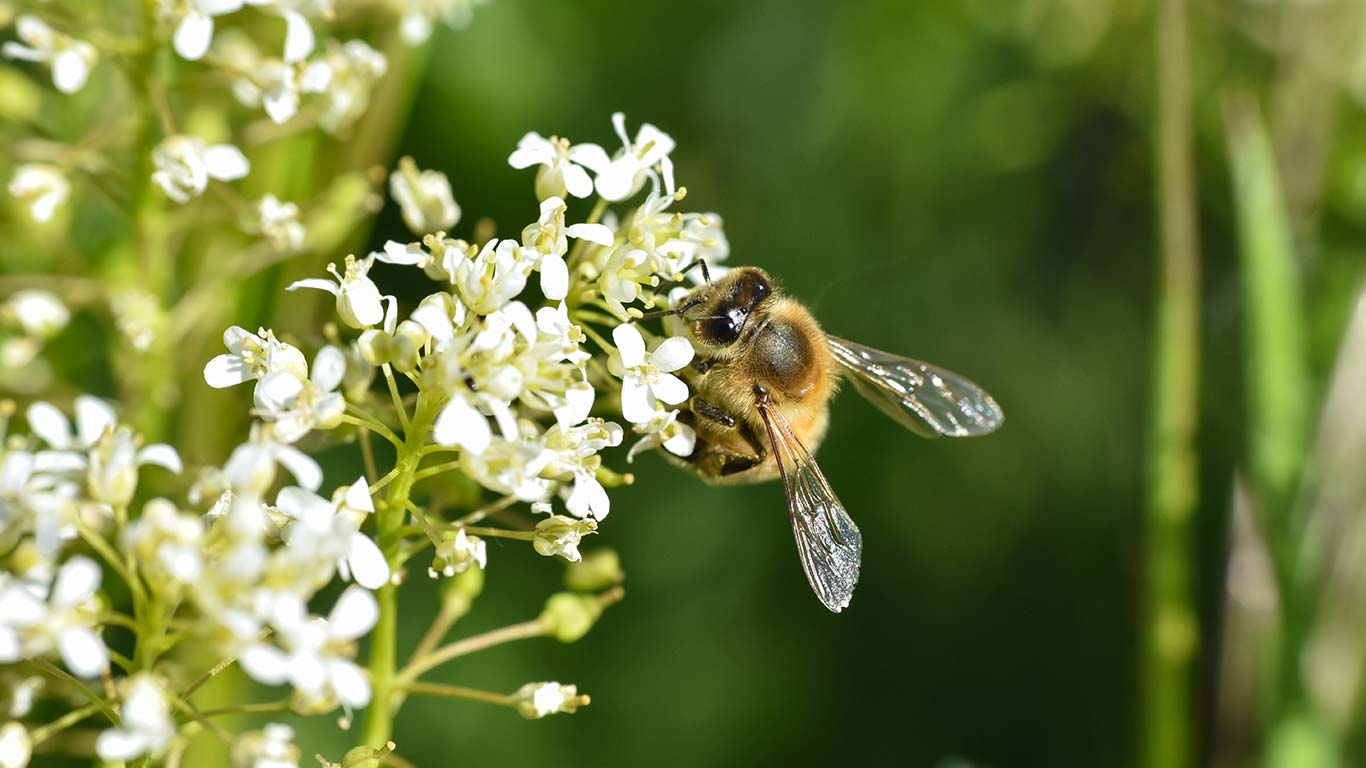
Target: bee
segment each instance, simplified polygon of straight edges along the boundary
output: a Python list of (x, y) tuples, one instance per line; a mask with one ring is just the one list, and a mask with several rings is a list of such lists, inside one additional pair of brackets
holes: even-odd
[(679, 417), (696, 431), (695, 449), (688, 457), (667, 456), (713, 485), (752, 483), (781, 478), (800, 560), (811, 587), (824, 605), (836, 614), (848, 606), (859, 575), (862, 536), (813, 458), (829, 423), (829, 404), (842, 377), (886, 415), (922, 437), (985, 435), (1000, 427), (1004, 414), (993, 398), (967, 378), (927, 363), (895, 355), (826, 334), (804, 304), (781, 292), (763, 269), (739, 266), (713, 282), (704, 262), (699, 261), (705, 283), (685, 295), (673, 309), (650, 313), (642, 319), (676, 315), (698, 354), (689, 368), (681, 372), (694, 393)]

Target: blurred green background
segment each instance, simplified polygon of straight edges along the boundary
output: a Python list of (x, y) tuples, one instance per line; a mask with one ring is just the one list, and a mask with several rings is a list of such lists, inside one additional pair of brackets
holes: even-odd
[[(468, 226), (476, 216), (515, 226), (532, 211), (531, 174), (510, 171), (503, 160), (526, 129), (612, 146), (608, 114), (618, 110), (671, 132), (686, 209), (721, 213), (736, 263), (762, 265), (811, 306), (830, 332), (963, 371), (991, 391), (1008, 415), (1002, 432), (976, 441), (925, 441), (908, 434), (849, 392), (838, 398), (820, 463), (865, 535), (864, 571), (848, 612), (831, 616), (813, 599), (797, 561), (779, 484), (711, 489), (650, 455), (636, 461), (637, 485), (615, 491), (613, 512), (592, 544), (617, 548), (627, 571), (627, 600), (609, 611), (586, 640), (568, 647), (537, 641), (495, 649), (443, 667), (441, 680), (502, 691), (534, 677), (577, 683), (594, 703), (574, 716), (533, 723), (479, 704), (415, 698), (402, 711), (394, 738), (419, 763), (588, 766), (809, 764), (1101, 766), (1134, 764), (1136, 744), (1142, 488), (1154, 264), (1151, 7), (1127, 0), (790, 3), (551, 3), (499, 0), (479, 10), (470, 30), (439, 37), (400, 151), (449, 174)], [(1205, 614), (1214, 617), (1237, 416), (1236, 325), (1222, 155), (1200, 180), (1215, 215), (1207, 225), (1211, 420), (1205, 443)], [(557, 564), (491, 545), (489, 592), (458, 635), (524, 619), (558, 580)], [(405, 237), (395, 211), (385, 210), (373, 242)], [(413, 643), (426, 624), (413, 613), (402, 634)]]

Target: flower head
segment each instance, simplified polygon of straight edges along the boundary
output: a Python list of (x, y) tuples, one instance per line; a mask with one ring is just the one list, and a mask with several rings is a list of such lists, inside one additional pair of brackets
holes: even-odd
[(617, 355), (612, 358), (612, 371), (623, 378), (621, 399), (622, 415), (634, 424), (646, 423), (655, 418), (657, 402), (676, 406), (688, 398), (688, 386), (673, 373), (690, 363), (695, 353), (687, 339), (680, 337), (669, 337), (647, 355), (644, 340), (633, 324), (618, 325), (613, 332), (613, 338), (617, 345)]
[(554, 682), (540, 682), (525, 684), (515, 695), (517, 709), (522, 716), (528, 719), (538, 719), (555, 713), (573, 713), (581, 706), (587, 705), (591, 699), (586, 695), (579, 695), (575, 685), (564, 685)]
[(627, 199), (638, 192), (657, 166), (664, 174), (666, 185), (672, 187), (672, 166), (668, 156), (676, 146), (673, 139), (651, 124), (643, 124), (633, 141), (626, 133), (624, 113), (613, 113), (612, 124), (622, 142), (622, 149), (610, 158), (602, 148), (593, 144), (582, 145), (576, 161), (596, 172), (596, 191), (606, 200), (615, 202)]
[(301, 288), (321, 289), (334, 294), (338, 313), (346, 324), (353, 328), (362, 329), (379, 324), (384, 318), (384, 308), (378, 288), (367, 274), (374, 261), (369, 257), (359, 260), (352, 256), (347, 256), (344, 262), (344, 273), (338, 271), (335, 264), (329, 264), (328, 270), (335, 278), (335, 282), (323, 279), (307, 279), (294, 282), (286, 290), (292, 291)]
[(89, 43), (55, 31), (38, 17), (26, 14), (16, 19), (16, 34), (22, 42), (8, 42), (0, 49), (6, 57), (45, 64), (51, 68), (54, 86), (63, 93), (69, 94), (80, 90), (86, 82), (97, 58), (96, 49)]
[(164, 751), (178, 730), (170, 712), (170, 703), (162, 684), (149, 674), (144, 673), (128, 678), (123, 685), (122, 704), (120, 708), (121, 725), (102, 732), (96, 740), (96, 753), (103, 759), (109, 761), (125, 761), (145, 755), (157, 756)]
[(8, 186), (8, 190), (11, 195), (26, 203), (30, 215), (35, 222), (42, 223), (52, 220), (57, 208), (69, 197), (70, 185), (65, 175), (55, 166), (36, 163), (30, 163), (17, 166)]
[(410, 230), (419, 236), (440, 231), (447, 231), (459, 221), (461, 210), (453, 197), (449, 181), (445, 174), (434, 170), (419, 170), (412, 158), (406, 156), (400, 159), (398, 169), (391, 174), (389, 180), (390, 194), (399, 205), (403, 220)]
[(535, 183), (537, 197), (544, 200), (554, 197), (563, 197), (566, 193), (578, 198), (585, 198), (592, 194), (593, 183), (583, 166), (576, 162), (576, 157), (581, 160), (585, 154), (594, 155), (603, 151), (595, 145), (571, 146), (568, 140), (557, 137), (545, 138), (534, 132), (528, 132), (518, 143), (517, 149), (509, 156), (508, 161), (513, 168), (522, 169), (534, 166), (538, 167)]
[(180, 134), (167, 137), (152, 151), (155, 170), (151, 178), (174, 202), (183, 203), (205, 192), (209, 180), (232, 181), (246, 176), (249, 171), (249, 164), (244, 154), (234, 146), (227, 144), (209, 145), (198, 137)]

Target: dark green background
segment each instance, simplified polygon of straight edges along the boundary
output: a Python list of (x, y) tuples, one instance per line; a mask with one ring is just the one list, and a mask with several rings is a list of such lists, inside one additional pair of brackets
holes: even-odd
[[(505, 158), (526, 129), (614, 146), (609, 113), (655, 123), (677, 139), (676, 173), (690, 191), (682, 209), (720, 212), (732, 245), (731, 263), (761, 265), (811, 306), (830, 332), (963, 371), (990, 390), (1008, 414), (1004, 430), (986, 439), (923, 441), (887, 421), (850, 391), (838, 398), (819, 460), (865, 537), (864, 570), (853, 604), (844, 615), (829, 615), (810, 593), (796, 558), (779, 485), (711, 489), (650, 455), (636, 462), (637, 485), (614, 492), (612, 512), (591, 545), (616, 547), (625, 565), (627, 597), (578, 645), (531, 641), (469, 657), (440, 670), (441, 680), (508, 691), (531, 678), (575, 682), (594, 702), (575, 716), (532, 722), (484, 705), (428, 699), (408, 702), (395, 729), (400, 751), (422, 765), (942, 764), (1086, 766), (1131, 764), (1135, 747), (1143, 450), (1154, 256), (1149, 114), (1151, 51), (1146, 6), (1122, 2), (619, 3), (498, 0), (478, 12), (470, 30), (439, 36), (401, 151), (449, 174), (469, 230), (477, 216), (492, 217), (508, 237), (533, 216), (532, 173), (509, 170)], [(559, 579), (559, 567), (520, 548), (491, 546), (488, 594), (457, 634), (528, 618)], [(1232, 470), (1226, 456), (1207, 477), (1218, 516)], [(404, 236), (393, 211), (385, 211), (376, 239)], [(414, 615), (403, 634), (414, 643), (426, 616)]]

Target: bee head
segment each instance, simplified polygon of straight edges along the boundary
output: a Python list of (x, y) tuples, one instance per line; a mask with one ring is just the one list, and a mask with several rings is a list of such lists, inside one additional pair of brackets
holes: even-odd
[(739, 267), (717, 280), (694, 290), (679, 306), (679, 314), (689, 329), (695, 341), (703, 347), (724, 348), (738, 341), (744, 332), (750, 319), (775, 292), (770, 279), (763, 270), (753, 267)]

